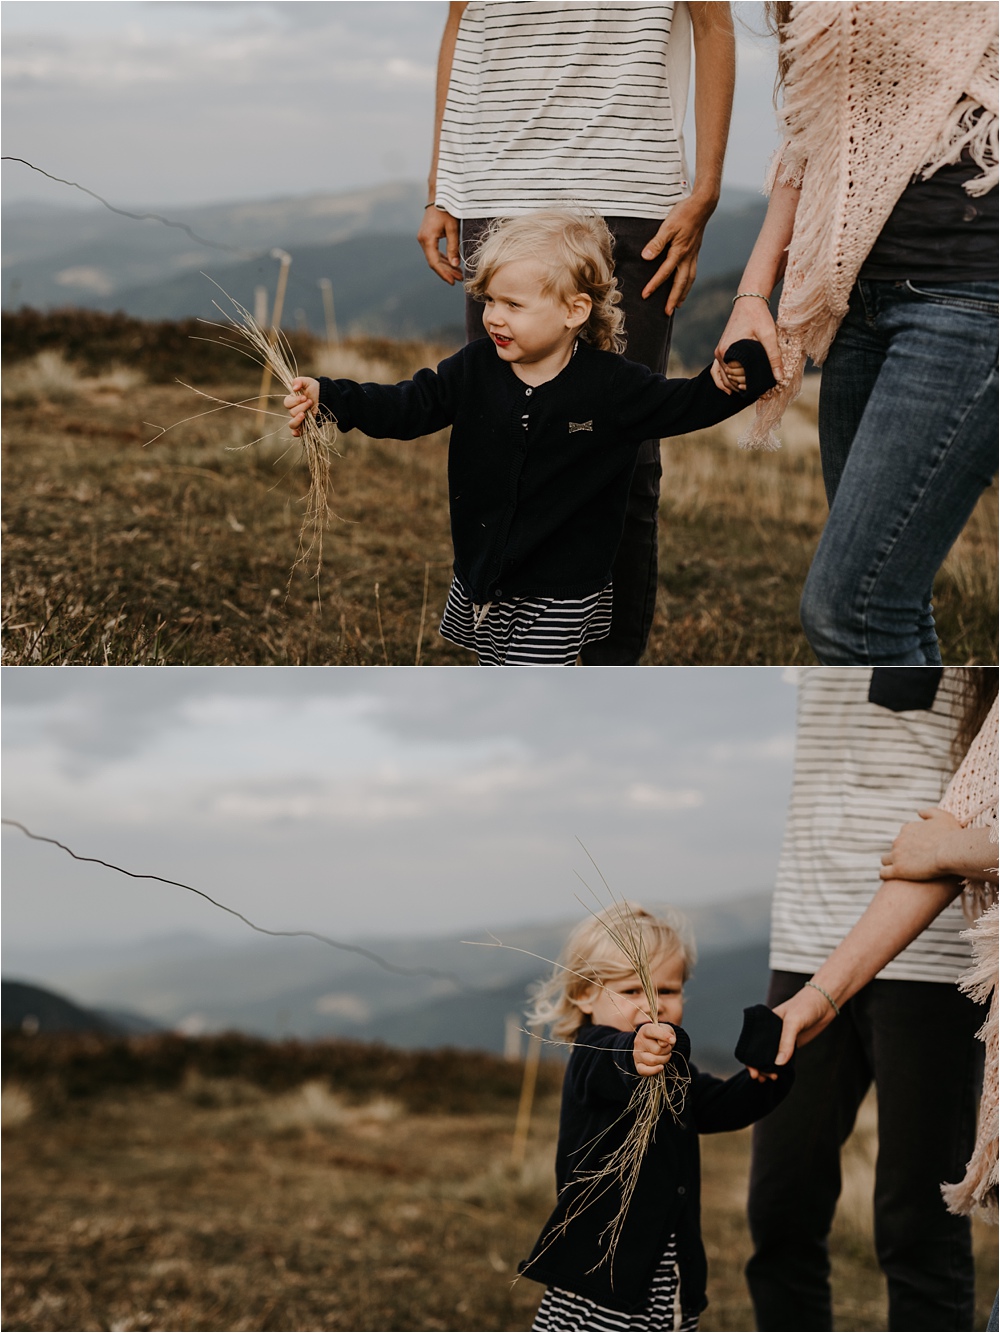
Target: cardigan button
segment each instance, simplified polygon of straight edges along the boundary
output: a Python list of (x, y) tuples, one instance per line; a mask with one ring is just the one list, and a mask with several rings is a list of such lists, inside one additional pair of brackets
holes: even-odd
[(532, 396), (533, 391), (533, 387), (527, 387), (525, 391), (525, 396), (528, 397)]
[(686, 1189), (683, 1185), (677, 1186), (677, 1191), (678, 1195), (682, 1196), (686, 1194)]

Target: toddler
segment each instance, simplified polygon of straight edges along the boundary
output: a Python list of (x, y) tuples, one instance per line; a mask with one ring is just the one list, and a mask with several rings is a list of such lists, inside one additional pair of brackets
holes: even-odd
[(573, 664), (582, 646), (609, 633), (612, 600), (611, 569), (623, 528), (630, 481), (642, 440), (698, 430), (733, 415), (774, 385), (767, 357), (757, 342), (740, 341), (726, 353), (737, 392), (715, 385), (709, 368), (693, 380), (663, 378), (622, 356), (622, 317), (612, 264), (612, 238), (602, 218), (548, 211), (497, 221), (471, 259), (468, 290), (483, 302), (487, 339), (478, 339), (438, 365), (395, 387), (299, 377), (285, 402), (296, 435), (307, 411), (333, 417), (342, 431), (357, 428), (373, 438), (411, 439), (451, 426), (448, 472), (455, 573), (440, 629), (442, 636), (476, 653), (481, 664)]
[[(684, 986), (695, 960), (694, 945), (681, 920), (652, 914), (635, 904), (623, 903), (586, 920), (572, 932), (561, 956), (561, 964), (535, 997), (532, 1021), (549, 1024), (554, 1037), (573, 1042), (564, 1083), (556, 1161), (558, 1201), (521, 1273), (547, 1285), (533, 1329), (695, 1329), (706, 1302), (706, 1260), (700, 1233), (699, 1180), (699, 1134), (739, 1129), (763, 1117), (783, 1099), (793, 1078), (787, 1065), (775, 1076), (752, 1076), (745, 1069), (727, 1081), (698, 1071), (689, 1061), (691, 1041), (682, 1027)], [(670, 1108), (662, 1113), (645, 1155), (612, 1254), (607, 1247), (622, 1204), (622, 1190), (613, 1174), (593, 1185), (593, 1174), (626, 1139), (637, 1114), (629, 1105), (637, 1080), (652, 1077), (671, 1065), (679, 1076), (673, 1085)], [(614, 942), (614, 934), (640, 938), (657, 996), (656, 1012), (652, 1014), (633, 964)]]

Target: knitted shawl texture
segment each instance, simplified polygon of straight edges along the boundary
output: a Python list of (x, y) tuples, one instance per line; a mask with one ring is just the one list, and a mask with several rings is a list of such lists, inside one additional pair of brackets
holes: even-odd
[(997, 9), (993, 3), (849, 3), (803, 0), (794, 4), (782, 38), (788, 65), (780, 120), (786, 137), (770, 178), (801, 188), (777, 320), (779, 343), (787, 380), (758, 401), (756, 420), (740, 443), (745, 447), (780, 448), (772, 430), (799, 391), (806, 357), (821, 365), (845, 313), (860, 267), (910, 179), (931, 176), (942, 164), (957, 162), (966, 148), (983, 173), (964, 186), (969, 195), (985, 195), (998, 181)]
[[(960, 980), (959, 987), (978, 1003), (990, 1002), (987, 1016), (978, 1034), (986, 1046), (983, 1089), (976, 1144), (962, 1181), (942, 1187), (948, 1209), (956, 1213), (975, 1213), (995, 1223), (998, 1218), (998, 1058), (998, 911), (995, 888), (984, 882), (965, 881), (964, 888), (967, 902), (977, 919), (965, 936), (972, 942), (973, 964)], [(998, 790), (998, 706), (996, 702), (940, 802), (941, 807), (951, 812), (963, 827), (988, 827), (993, 841), (997, 842)]]

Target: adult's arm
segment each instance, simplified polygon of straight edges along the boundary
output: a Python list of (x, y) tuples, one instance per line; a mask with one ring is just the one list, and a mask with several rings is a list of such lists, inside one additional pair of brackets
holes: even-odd
[(666, 251), (666, 258), (642, 292), (643, 299), (667, 284), (666, 312), (670, 316), (683, 303), (695, 279), (698, 254), (706, 225), (718, 203), (731, 116), (735, 76), (735, 36), (729, 3), (692, 3), (688, 5), (691, 18), (695, 58), (695, 89), (694, 106), (696, 135), (695, 176), (690, 197), (676, 204), (643, 251), (643, 257), (651, 261)]
[(713, 377), (721, 389), (727, 390), (736, 388), (725, 373), (724, 350), (736, 341), (749, 338), (760, 342), (767, 353), (775, 379), (781, 381), (784, 373), (773, 319), (767, 301), (785, 270), (788, 249), (792, 236), (799, 195), (798, 187), (777, 182), (772, 191), (765, 219), (739, 285), (738, 292), (754, 292), (764, 299), (745, 295), (734, 302), (731, 315), (715, 350)]
[(808, 985), (774, 1011), (783, 1019), (783, 1030), (776, 1064), (781, 1065), (788, 1061), (797, 1045), (804, 1045), (820, 1034), (836, 1016), (834, 1009), (819, 987), (840, 1007), (877, 975), (879, 971), (919, 935), (961, 891), (961, 881), (955, 878), (919, 882), (892, 880), (883, 882), (863, 915), (811, 979), (814, 984)]
[(919, 820), (904, 824), (889, 850), (882, 858), (881, 878), (915, 880), (936, 879), (943, 875), (953, 875), (996, 883), (998, 850), (988, 827), (963, 827), (951, 813), (939, 807), (919, 811)]
[[(434, 206), (439, 155), (441, 127), (450, 84), (457, 33), (468, 0), (454, 0), (450, 5), (439, 51), (437, 70), (434, 136), (431, 166), (428, 181), (428, 203), (417, 237), (432, 270), (451, 286), (462, 278), (459, 248), (459, 223), (450, 213)], [(443, 238), (446, 243), (446, 253), (442, 254), (439, 243)]]

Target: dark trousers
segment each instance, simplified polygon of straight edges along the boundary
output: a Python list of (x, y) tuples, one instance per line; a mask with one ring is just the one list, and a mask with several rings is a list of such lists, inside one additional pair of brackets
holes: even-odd
[[(661, 469), (659, 440), (647, 440), (641, 446), (631, 485), (624, 529), (613, 568), (613, 609), (610, 636), (586, 646), (580, 656), (584, 665), (628, 665), (637, 663), (645, 649), (654, 616), (657, 586), (657, 526)], [(672, 331), (672, 318), (665, 314), (666, 291), (660, 289), (644, 302), (641, 291), (662, 260), (647, 261), (641, 258), (641, 251), (658, 229), (659, 222), (633, 218), (609, 217), (605, 219), (615, 239), (614, 260), (625, 316), (626, 356), (656, 372), (665, 373)], [(461, 250), (464, 264), (491, 219), (479, 218), (461, 221)], [(483, 306), (468, 296), (466, 300), (466, 334), (468, 342), (486, 336), (482, 321)]]
[[(840, 1149), (852, 1130), (858, 1108), (873, 1080), (878, 1091), (879, 1143), (874, 1200), (876, 1251), (889, 1288), (889, 1330), (972, 1330), (974, 1313), (974, 1278), (970, 1223), (946, 1212), (939, 1184), (961, 1179), (973, 1147), (983, 1048), (974, 1035), (984, 1012), (950, 984), (907, 981), (873, 981), (844, 1006), (841, 1016), (817, 1039), (797, 1051), (795, 1085), (783, 1104), (755, 1126), (748, 1212), (755, 1251), (746, 1268), (759, 1330), (829, 1330), (833, 1328), (827, 1240), (841, 1186)], [(808, 978), (797, 973), (774, 972), (767, 1002), (772, 1007), (791, 997)]]

